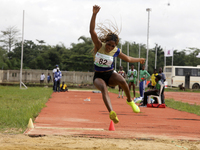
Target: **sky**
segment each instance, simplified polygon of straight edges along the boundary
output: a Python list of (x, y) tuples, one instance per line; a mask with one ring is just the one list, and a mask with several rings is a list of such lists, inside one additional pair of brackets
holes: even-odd
[[(147, 41), (149, 42), (149, 49), (154, 48), (156, 43), (164, 49), (172, 49), (180, 51), (184, 49), (188, 49), (189, 47), (200, 48), (200, 36), (199, 32), (200, 28), (200, 8), (199, 10), (200, 0), (1, 0), (0, 9), (0, 31), (4, 31), (9, 27), (15, 26), (20, 32), (22, 36), (23, 9), (24, 11), (24, 40), (31, 40), (37, 42), (36, 40), (44, 40), (47, 45), (54, 45), (63, 43), (67, 48), (71, 48), (71, 43), (79, 43), (78, 38), (82, 36), (90, 37), (89, 30), (90, 18), (91, 20), (93, 5), (99, 5), (101, 8), (97, 16), (96, 23), (102, 23), (106, 20), (111, 20), (114, 24), (115, 22), (121, 31), (119, 35), (123, 44), (126, 41), (139, 43), (147, 45)], [(149, 38), (147, 40), (147, 36), (148, 22), (149, 24)], [(152, 8), (149, 13), (145, 10), (148, 8)]]

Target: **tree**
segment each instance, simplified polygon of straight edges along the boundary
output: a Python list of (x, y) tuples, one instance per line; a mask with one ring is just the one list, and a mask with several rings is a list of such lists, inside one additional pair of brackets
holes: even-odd
[(40, 45), (47, 43), (43, 40), (39, 40), (37, 39), (35, 40), (39, 42), (38, 43), (42, 44)]
[(4, 43), (3, 46), (4, 47), (9, 51), (7, 52), (10, 52), (12, 48), (15, 44), (16, 43), (18, 42), (19, 37), (19, 33), (20, 31), (14, 26), (10, 26), (12, 27), (8, 27), (5, 31), (1, 31), (2, 35), (0, 35), (0, 42)]
[(6, 50), (4, 50), (1, 46), (0, 49), (0, 69), (4, 70), (2, 69), (6, 68), (7, 70), (6, 66), (7, 66), (5, 62), (5, 61), (9, 60), (6, 58)]

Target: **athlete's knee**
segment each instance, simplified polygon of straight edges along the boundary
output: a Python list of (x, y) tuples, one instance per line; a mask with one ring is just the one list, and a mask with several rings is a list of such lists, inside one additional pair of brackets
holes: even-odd
[(99, 88), (100, 91), (102, 92), (106, 90), (106, 86), (102, 85), (100, 85)]
[(106, 84), (102, 84), (97, 82), (94, 82), (95, 87), (101, 91), (101, 92), (105, 90), (106, 90)]
[(119, 80), (118, 84), (122, 87), (123, 86), (127, 83), (126, 82), (125, 80)]

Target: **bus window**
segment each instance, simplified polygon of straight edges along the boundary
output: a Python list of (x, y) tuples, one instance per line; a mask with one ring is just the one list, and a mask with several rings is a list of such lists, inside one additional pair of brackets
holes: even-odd
[(172, 68), (165, 68), (165, 72), (172, 72)]
[(197, 76), (197, 74), (198, 70), (196, 69), (192, 69), (191, 76)]
[(176, 74), (174, 75), (179, 76), (184, 76), (184, 72), (183, 68), (176, 68), (175, 70)]
[(184, 75), (183, 73), (184, 76), (189, 75), (191, 75), (192, 69), (184, 68)]
[(200, 69), (198, 69), (198, 76), (200, 76)]

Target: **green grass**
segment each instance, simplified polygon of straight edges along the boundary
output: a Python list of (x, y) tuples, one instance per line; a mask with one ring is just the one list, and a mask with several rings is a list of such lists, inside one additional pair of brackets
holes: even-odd
[(182, 111), (195, 114), (200, 116), (200, 105), (195, 105), (197, 104), (192, 105), (187, 103), (179, 102), (181, 101), (176, 101), (172, 99), (167, 99), (166, 98), (165, 103), (167, 106), (168, 107), (181, 111)]
[(52, 88), (36, 87), (30, 87), (27, 89), (20, 89), (19, 87), (7, 86), (0, 86), (0, 131), (3, 132), (24, 132), (27, 127), (27, 123), (28, 125), (29, 118), (35, 119), (43, 107), (45, 107), (45, 103), (47, 102), (50, 97), (52, 93)]
[[(108, 91), (114, 93), (119, 94), (119, 92), (118, 88), (114, 89), (110, 88), (108, 88)], [(136, 92), (134, 93), (136, 94), (135, 97), (140, 97), (140, 94)], [(132, 89), (130, 93), (132, 98), (133, 98), (133, 91)], [(138, 91), (138, 88), (136, 88), (136, 91)], [(121, 92), (120, 93), (121, 95)], [(125, 93), (124, 94), (125, 96)]]

